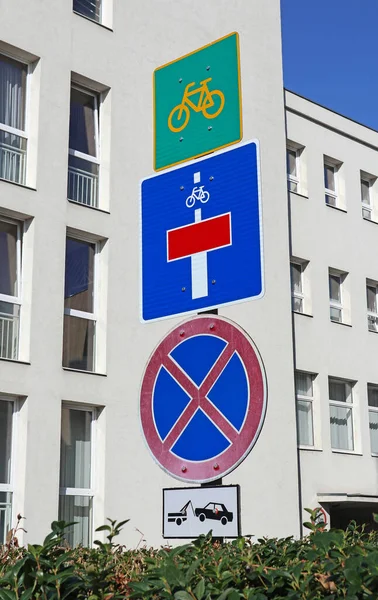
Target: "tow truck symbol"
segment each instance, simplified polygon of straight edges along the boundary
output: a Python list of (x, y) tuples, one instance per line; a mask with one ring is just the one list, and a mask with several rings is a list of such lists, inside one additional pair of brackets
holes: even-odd
[(226, 525), (229, 522), (233, 522), (233, 513), (227, 510), (224, 504), (220, 503), (209, 502), (204, 508), (194, 508), (190, 499), (181, 509), (179, 512), (175, 513), (174, 512), (168, 513), (168, 522), (175, 522), (179, 526), (187, 520), (188, 516), (187, 512), (189, 507), (190, 506), (195, 517), (199, 518), (202, 523), (207, 519), (220, 521), (222, 525)]

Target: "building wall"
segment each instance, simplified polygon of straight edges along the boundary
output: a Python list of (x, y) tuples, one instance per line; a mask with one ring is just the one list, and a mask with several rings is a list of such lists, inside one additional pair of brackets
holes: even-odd
[[(152, 72), (156, 67), (236, 30), (240, 33), (244, 128), (244, 139), (260, 139), (264, 232), (265, 279), (266, 291), (264, 299), (224, 308), (219, 313), (234, 320), (251, 335), (261, 353), (266, 368), (269, 393), (266, 421), (256, 447), (237, 470), (224, 479), (224, 483), (240, 483), (242, 497), (242, 529), (245, 534), (285, 536), (299, 533), (297, 469), (289, 272), (289, 253), (285, 172), (285, 138), (282, 81), (279, 1), (239, 0), (208, 0), (200, 5), (187, 0), (141, 0), (131, 3), (105, 0), (107, 29), (73, 13), (67, 0), (23, 2), (1, 0), (0, 40), (20, 50), (36, 62), (31, 89), (29, 188), (0, 181), (0, 213), (28, 219), (24, 244), (23, 318), (20, 362), (0, 361), (0, 393), (23, 396), (14, 464), (14, 515), (20, 512), (28, 518), (23, 542), (38, 542), (45, 535), (58, 510), (61, 401), (103, 407), (98, 420), (96, 443), (94, 526), (103, 524), (105, 517), (130, 519), (121, 541), (134, 546), (139, 540), (141, 530), (148, 544), (161, 544), (162, 488), (176, 484), (152, 460), (141, 436), (138, 413), (139, 389), (144, 367), (153, 348), (180, 319), (148, 324), (139, 322), (138, 204), (139, 180), (152, 172)], [(101, 261), (101, 310), (99, 364), (101, 375), (62, 370), (62, 351), (65, 239), (67, 230), (86, 233), (103, 242)], [(66, 201), (70, 79), (73, 72), (76, 80), (105, 94), (100, 126), (102, 131), (101, 200), (104, 211), (95, 210)]]
[[(303, 507), (314, 507), (321, 497), (346, 494), (378, 497), (378, 459), (371, 455), (368, 416), (367, 383), (378, 383), (378, 373), (376, 359), (378, 348), (378, 335), (368, 330), (366, 296), (366, 279), (378, 280), (378, 266), (376, 258), (378, 243), (377, 223), (362, 218), (360, 179), (360, 171), (377, 176), (378, 133), (286, 91), (287, 138), (304, 148), (300, 158), (302, 179), (301, 194), (290, 193), (292, 256), (309, 261), (307, 283), (308, 304), (310, 316), (294, 314), (296, 369), (316, 374), (314, 390), (314, 414), (315, 436), (318, 441), (316, 450), (301, 450), (300, 457)], [(353, 381), (355, 451), (335, 451), (331, 449), (328, 383), (328, 376), (341, 378)], [(347, 272), (345, 300), (347, 306), (346, 325), (329, 321), (328, 267)], [(333, 158), (342, 163), (338, 173), (344, 207), (342, 211), (326, 205), (324, 192), (323, 155)], [(370, 191), (374, 204), (376, 191), (374, 184)]]

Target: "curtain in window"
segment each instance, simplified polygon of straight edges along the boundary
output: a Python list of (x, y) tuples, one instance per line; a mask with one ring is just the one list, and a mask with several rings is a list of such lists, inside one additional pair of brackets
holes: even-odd
[(369, 426), (370, 432), (371, 452), (374, 454), (378, 454), (378, 412), (373, 411), (369, 411)]
[(368, 205), (370, 205), (370, 187), (369, 182), (365, 180), (361, 180), (361, 196), (362, 202)]
[(329, 274), (329, 289), (330, 299), (337, 302), (340, 302), (341, 300), (340, 290), (341, 280), (340, 276), (332, 274)]
[(91, 543), (91, 533), (92, 525), (91, 521), (92, 509), (92, 498), (85, 496), (61, 495), (59, 505), (59, 519), (63, 520), (68, 523), (76, 523), (65, 530), (65, 538), (68, 544), (72, 547), (81, 544), (88, 547)]
[(0, 60), (0, 123), (22, 130), (24, 130), (24, 113), (26, 78), (26, 67), (1, 55)]
[(308, 374), (298, 372), (295, 374), (296, 390), (297, 395), (313, 397), (312, 379), (312, 376)]
[(306, 401), (301, 399), (297, 399), (297, 416), (299, 443), (300, 445), (313, 446), (313, 429), (312, 406), (312, 402)]
[(352, 409), (331, 405), (330, 406), (331, 441), (331, 445), (333, 449), (352, 450), (354, 449), (353, 438)]
[(16, 296), (17, 294), (17, 226), (13, 224), (2, 221), (0, 223), (0, 293), (5, 295)]
[(332, 166), (328, 165), (324, 165), (324, 179), (325, 187), (331, 191), (335, 191), (335, 168)]
[(347, 390), (347, 384), (341, 381), (329, 380), (329, 396), (330, 400), (333, 400), (339, 402), (345, 402), (349, 401)]
[(376, 313), (377, 312), (376, 293), (376, 288), (373, 286), (368, 286), (366, 287), (367, 297), (367, 307), (368, 311)]
[(81, 488), (90, 488), (91, 483), (90, 479), (91, 465), (91, 422), (92, 416), (91, 412), (72, 409), (64, 407), (62, 411), (61, 457), (60, 484), (61, 487)]
[(91, 156), (97, 156), (95, 132), (95, 98), (72, 87), (71, 91), (69, 147), (74, 150), (79, 151)]
[(12, 402), (0, 400), (0, 483), (5, 484), (10, 484), (11, 455), (12, 433), (12, 420), (13, 406)]
[(297, 176), (296, 169), (296, 152), (292, 150), (287, 150), (287, 174), (295, 177)]

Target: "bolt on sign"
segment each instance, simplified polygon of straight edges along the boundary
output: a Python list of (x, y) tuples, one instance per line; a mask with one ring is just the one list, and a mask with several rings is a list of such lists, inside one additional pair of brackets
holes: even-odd
[(154, 169), (157, 171), (236, 143), (242, 139), (242, 118), (239, 52), (239, 35), (234, 32), (174, 61), (157, 68), (154, 73)]

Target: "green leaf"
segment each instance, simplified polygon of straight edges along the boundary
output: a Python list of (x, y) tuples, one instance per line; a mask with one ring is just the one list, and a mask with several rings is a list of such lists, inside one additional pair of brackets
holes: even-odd
[(205, 592), (205, 580), (202, 578), (199, 582), (195, 588), (194, 592), (196, 597), (197, 597), (197, 600), (202, 600), (203, 597)]
[(186, 591), (179, 591), (174, 594), (174, 599), (177, 600), (193, 600), (193, 597)]
[(29, 589), (24, 591), (20, 597), (20, 600), (30, 600), (31, 597), (32, 599), (33, 590), (34, 592), (33, 588), (31, 588)]
[(103, 525), (95, 529), (96, 532), (101, 531), (109, 531), (109, 532), (111, 531), (111, 527), (108, 525)]
[[(229, 588), (223, 592), (218, 598), (217, 600), (224, 600), (228, 599), (230, 600), (230, 597), (233, 592), (235, 592), (235, 589), (233, 588)], [(238, 596), (237, 597), (238, 599)]]

